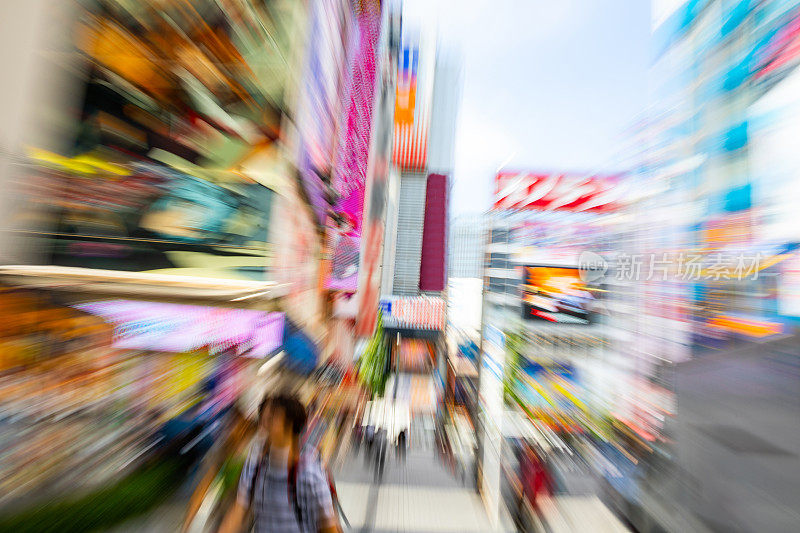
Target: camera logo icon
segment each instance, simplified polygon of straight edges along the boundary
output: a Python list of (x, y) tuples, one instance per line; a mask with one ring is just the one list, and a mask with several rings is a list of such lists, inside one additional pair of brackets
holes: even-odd
[(601, 256), (593, 252), (585, 251), (580, 254), (578, 259), (579, 273), (581, 280), (588, 283), (600, 280), (604, 277), (608, 269), (608, 262)]

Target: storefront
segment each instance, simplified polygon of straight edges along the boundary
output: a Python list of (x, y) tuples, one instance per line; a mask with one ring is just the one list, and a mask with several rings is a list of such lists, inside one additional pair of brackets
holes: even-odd
[[(60, 283), (38, 271), (29, 277), (26, 268), (3, 268), (3, 279), (14, 283), (3, 285), (0, 296), (0, 370), (4, 377), (0, 389), (4, 430), (1, 486), (0, 513), (4, 518), (16, 509), (44, 501), (56, 501), (76, 491), (89, 494), (130, 475), (135, 477), (149, 458), (166, 453), (184, 455), (184, 466), (213, 444), (215, 432), (224, 426), (216, 424), (253, 383), (264, 360), (284, 346), (285, 320), (282, 312), (111, 298), (137, 289), (139, 297), (164, 299), (165, 286), (136, 283), (75, 281), (58, 268), (48, 270)], [(217, 285), (216, 297), (228, 301), (242, 294), (238, 289), (231, 293)], [(74, 292), (74, 286), (102, 287), (102, 293)], [(195, 285), (191, 299), (196, 301), (203, 290)], [(165, 289), (174, 298), (183, 293), (177, 288)], [(101, 273), (88, 274), (93, 279)]]

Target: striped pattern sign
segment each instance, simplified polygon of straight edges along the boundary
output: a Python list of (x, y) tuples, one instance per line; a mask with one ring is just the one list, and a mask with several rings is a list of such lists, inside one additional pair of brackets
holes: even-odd
[(420, 296), (418, 297), (398, 297), (384, 298), (380, 301), (385, 313), (388, 308), (390, 312), (383, 315), (384, 326), (390, 327), (427, 330), (444, 330), (446, 316), (445, 312), (447, 306), (442, 298), (434, 297)]
[(592, 176), (573, 174), (542, 174), (527, 172), (500, 172), (496, 177), (493, 210), (527, 210), (589, 212), (606, 212), (618, 209), (622, 195), (619, 176)]
[(421, 170), (425, 169), (427, 162), (427, 125), (417, 125), (413, 124), (409, 125), (396, 124), (394, 134), (393, 143), (394, 161), (401, 169), (406, 171)]
[(420, 47), (416, 45), (405, 45), (402, 50), (398, 67), (398, 74), (395, 101), (395, 119), (393, 139), (393, 160), (403, 171), (425, 170), (427, 162), (428, 130), (432, 90), (432, 72), (428, 72), (421, 68), (420, 57)]

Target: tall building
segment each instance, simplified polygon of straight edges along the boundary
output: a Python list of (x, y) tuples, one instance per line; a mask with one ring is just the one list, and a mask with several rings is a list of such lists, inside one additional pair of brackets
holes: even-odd
[(420, 294), (420, 271), (422, 256), (422, 241), (424, 226), (427, 184), (427, 176), (422, 173), (404, 173), (400, 173), (400, 194), (398, 206), (395, 246), (394, 270), (392, 294), (400, 296), (416, 296)]
[(449, 197), (457, 106), (460, 78), (456, 60), (437, 49), (433, 35), (423, 32), (419, 34), (410, 31), (404, 35), (398, 76), (393, 149), (394, 170), (389, 183), (382, 291), (383, 296), (413, 297), (422, 295), (443, 297), (446, 289)]
[[(671, 505), (640, 513), (682, 518), (683, 522), (661, 523), (663, 530), (692, 530), (689, 520), (699, 520), (715, 529), (779, 529), (794, 519), (787, 513), (791, 506), (777, 476), (766, 474), (780, 471), (783, 477), (796, 475), (765, 456), (743, 452), (742, 444), (765, 436), (777, 445), (795, 438), (783, 433), (796, 413), (789, 409), (783, 392), (793, 385), (782, 377), (771, 375), (769, 388), (758, 396), (758, 413), (770, 412), (769, 419), (760, 417), (729, 380), (733, 374), (767, 375), (765, 358), (775, 357), (768, 341), (792, 331), (788, 325), (800, 312), (791, 304), (797, 293), (797, 254), (792, 251), (800, 237), (788, 213), (796, 209), (797, 151), (794, 147), (798, 122), (797, 28), (800, 21), (800, 1), (771, 0), (759, 2), (710, 0), (652, 3), (654, 54), (651, 76), (653, 106), (641, 127), (646, 150), (637, 163), (637, 181), (659, 191), (631, 210), (631, 249), (701, 262), (711, 268), (682, 279), (630, 284), (631, 329), (615, 343), (614, 350), (626, 357), (632, 370), (625, 393), (631, 400), (627, 419), (635, 432), (653, 418), (662, 418), (672, 430), (665, 442), (654, 441), (660, 455), (675, 460), (658, 471), (686, 472), (686, 483), (675, 486), (672, 480), (655, 476), (642, 482), (658, 495), (647, 501)], [(672, 380), (677, 421), (648, 408), (659, 389), (667, 387)], [(698, 427), (686, 420), (726, 420), (726, 426)], [(765, 473), (756, 481), (739, 473), (752, 470)], [(731, 449), (739, 450), (734, 463), (725, 464)], [(714, 402), (706, 402), (705, 393), (714, 390)], [(724, 349), (725, 357), (705, 358)], [(742, 341), (758, 339), (757, 349)], [(700, 371), (703, 380), (691, 380)]]
[[(482, 416), (478, 425), (482, 490), (489, 514), (496, 515), (501, 497), (501, 468), (504, 426), (515, 411), (536, 412), (536, 416), (568, 433), (583, 423), (583, 411), (588, 406), (597, 413), (601, 408), (587, 392), (586, 380), (594, 381), (604, 367), (604, 338), (607, 325), (602, 310), (603, 288), (586, 274), (584, 252), (604, 255), (609, 244), (605, 239), (608, 229), (607, 222), (619, 208), (622, 176), (525, 172), (499, 172), (495, 179), (494, 206), (488, 216), (488, 241), (485, 252), (484, 293), (481, 333), (480, 396)], [(505, 397), (514, 397), (515, 406), (506, 405)]]
[(484, 251), (486, 244), (486, 217), (481, 215), (458, 216), (451, 221), (448, 246), (448, 278), (482, 278), (483, 272)]
[[(444, 375), (446, 370), (444, 333), (446, 322), (448, 217), (450, 184), (453, 164), (453, 150), (460, 78), (458, 61), (437, 46), (434, 32), (404, 20), (401, 40), (395, 101), (392, 165), (386, 192), (387, 206), (381, 286), (381, 306), (386, 337), (390, 342), (394, 366), (398, 371), (398, 390), (433, 390), (442, 383), (434, 374)], [(436, 397), (432, 396), (425, 401), (413, 400), (412, 409), (435, 412)]]

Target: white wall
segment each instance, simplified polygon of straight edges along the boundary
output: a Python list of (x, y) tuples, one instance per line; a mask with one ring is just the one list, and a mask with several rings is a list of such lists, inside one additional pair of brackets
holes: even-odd
[[(70, 44), (78, 12), (76, 3), (57, 0), (3, 0), (0, 4), (0, 70), (3, 74), (0, 90), (0, 207), (0, 229), (7, 229), (14, 219), (15, 207), (20, 205), (20, 193), (17, 186), (25, 176), (20, 174), (25, 169), (19, 164), (26, 147), (34, 146), (58, 152), (67, 138), (65, 132), (74, 122), (69, 113), (79, 98), (79, 57)], [(21, 263), (38, 262), (36, 251), (28, 248), (28, 240), (0, 231), (0, 263)]]
[(387, 185), (387, 199), (385, 229), (383, 248), (383, 261), (381, 279), (381, 295), (389, 295), (393, 294), (393, 286), (395, 271), (395, 265), (398, 223), (400, 188), (400, 174), (397, 168), (393, 167), (389, 174)]
[(483, 280), (479, 278), (449, 278), (448, 283), (448, 321), (456, 328), (470, 331), (479, 332), (481, 323), (482, 291)]

